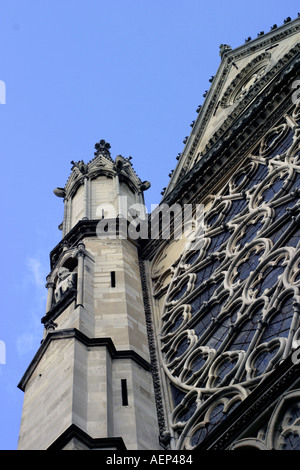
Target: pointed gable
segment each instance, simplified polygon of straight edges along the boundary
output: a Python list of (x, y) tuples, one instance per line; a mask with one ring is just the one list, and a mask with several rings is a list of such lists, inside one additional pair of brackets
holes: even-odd
[(268, 34), (260, 33), (255, 40), (248, 39), (245, 44), (233, 50), (227, 45), (220, 45), (221, 62), (216, 74), (213, 78), (211, 86), (205, 97), (203, 105), (197, 110), (199, 114), (193, 126), (191, 134), (187, 139), (177, 165), (171, 176), (169, 183), (164, 193), (163, 200), (167, 197), (189, 172), (213, 146), (220, 142), (230, 127), (239, 119), (246, 115), (247, 111), (254, 102), (258, 102), (260, 97), (268, 92), (268, 88), (275, 82), (300, 50), (300, 18), (278, 27), (274, 26)]

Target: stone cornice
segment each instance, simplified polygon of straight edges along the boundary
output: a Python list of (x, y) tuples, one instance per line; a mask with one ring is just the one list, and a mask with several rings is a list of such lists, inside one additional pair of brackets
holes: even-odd
[(87, 347), (106, 347), (112, 359), (128, 359), (132, 360), (141, 367), (147, 371), (150, 371), (150, 364), (136, 352), (132, 350), (117, 350), (111, 338), (90, 338), (77, 329), (73, 328), (71, 329), (66, 329), (49, 332), (45, 338), (18, 385), (21, 390), (25, 392), (26, 385), (32, 374), (43, 356), (49, 345), (53, 341), (69, 339), (74, 339), (79, 341)]
[(120, 451), (126, 451), (126, 447), (122, 438), (120, 437), (97, 438), (93, 438), (88, 434), (81, 429), (76, 425), (72, 424), (45, 450), (50, 451), (63, 450), (68, 444), (74, 438), (81, 442), (88, 450), (102, 450), (113, 451), (111, 450)]
[(294, 20), (280, 26), (275, 29), (244, 44), (232, 50), (227, 53), (227, 57), (231, 60), (239, 60), (242, 58), (246, 57), (254, 52), (268, 49), (268, 48), (290, 36), (299, 33), (300, 29), (300, 22), (299, 18), (294, 19)]
[[(56, 265), (65, 251), (67, 249), (75, 246), (81, 241), (85, 238), (92, 237), (97, 237), (97, 226), (100, 221), (103, 220), (109, 225), (115, 225), (116, 229), (114, 233), (117, 239), (121, 233), (127, 233), (127, 230), (129, 222), (125, 218), (121, 218), (111, 219), (93, 219), (95, 220), (84, 219), (80, 220), (53, 249), (50, 253), (50, 260), (51, 270), (53, 270)], [(128, 240), (129, 240), (136, 245), (137, 241), (131, 239), (128, 235)], [(109, 239), (110, 232), (106, 232)]]
[(92, 180), (100, 176), (105, 176), (109, 178), (119, 177), (119, 180), (127, 184), (133, 192), (145, 191), (145, 182), (142, 182), (136, 173), (131, 162), (132, 157), (125, 158), (121, 155), (116, 156), (115, 161), (111, 158), (109, 150), (102, 148), (95, 153), (95, 157), (87, 163), (82, 160), (78, 162), (72, 161), (71, 173), (66, 183), (64, 188), (59, 187), (53, 191), (56, 196), (68, 199), (73, 197), (80, 186), (82, 186), (87, 179)]
[(49, 312), (41, 319), (41, 323), (45, 325), (45, 327), (52, 324), (56, 318), (58, 318), (60, 314), (64, 312), (67, 307), (74, 301), (76, 301), (77, 289), (73, 288), (70, 288), (58, 303), (54, 304)]

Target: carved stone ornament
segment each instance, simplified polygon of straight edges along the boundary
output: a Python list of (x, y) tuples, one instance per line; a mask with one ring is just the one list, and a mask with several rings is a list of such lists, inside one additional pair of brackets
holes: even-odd
[(243, 68), (237, 75), (226, 90), (221, 100), (221, 106), (224, 108), (229, 106), (238, 101), (242, 100), (244, 96), (250, 89), (258, 80), (264, 74), (271, 57), (271, 54), (268, 52), (264, 52), (256, 57)]
[[(152, 270), (153, 292), (165, 296), (164, 310), (156, 326), (159, 332), (160, 352), (164, 373), (172, 392), (170, 402), (174, 404), (170, 422), (179, 449), (192, 450), (247, 397), (251, 391), (291, 353), (293, 338), (297, 343), (300, 333), (299, 301), (300, 297), (300, 249), (298, 243), (300, 232), (298, 221), (299, 208), (300, 169), (298, 156), (300, 152), (300, 130), (288, 115), (284, 120), (266, 135), (256, 150), (232, 176), (219, 195), (215, 196), (212, 205), (205, 215), (203, 238), (198, 250), (185, 250), (172, 272), (160, 257), (156, 257)], [(169, 278), (167, 290), (162, 290), (164, 274)], [(278, 440), (276, 447), (283, 445)]]
[(54, 293), (55, 302), (58, 303), (67, 292), (69, 290), (74, 287), (76, 287), (76, 274), (69, 271), (69, 269), (63, 267), (58, 270), (58, 276)]

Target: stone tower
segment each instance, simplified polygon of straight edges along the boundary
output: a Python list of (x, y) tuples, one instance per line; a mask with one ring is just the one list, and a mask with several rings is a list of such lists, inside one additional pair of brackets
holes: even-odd
[[(63, 238), (50, 254), (51, 271), (47, 279), (48, 297), (45, 316), (41, 319), (44, 326), (44, 335), (40, 348), (23, 377), (19, 386), (25, 393), (18, 449), (159, 449), (156, 414), (139, 268), (138, 248), (136, 241), (126, 236), (126, 227), (144, 208), (143, 191), (149, 187), (149, 183), (140, 180), (133, 169), (130, 157), (126, 159), (119, 155), (114, 161), (111, 156), (109, 144), (102, 140), (95, 147), (95, 156), (88, 164), (73, 161), (71, 174), (64, 188), (56, 188), (53, 192), (64, 200), (64, 215), (61, 227)], [(124, 236), (119, 235), (123, 226)]]

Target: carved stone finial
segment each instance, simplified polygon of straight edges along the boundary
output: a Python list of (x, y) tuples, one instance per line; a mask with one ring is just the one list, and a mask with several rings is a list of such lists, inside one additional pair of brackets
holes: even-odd
[(231, 46), (230, 46), (226, 44), (222, 44), (218, 47), (220, 47), (220, 53), (219, 51), (221, 58), (228, 52), (232, 50)]
[(115, 160), (115, 168), (117, 172), (120, 172), (122, 170), (127, 170), (129, 169), (131, 165), (130, 160), (133, 157), (129, 157), (128, 159), (125, 158), (121, 155), (117, 155), (116, 159)]
[(111, 145), (103, 139), (101, 139), (98, 144), (97, 142), (95, 145), (96, 153), (95, 151), (94, 155), (98, 155), (101, 151), (102, 152), (110, 154), (109, 148), (110, 150), (111, 146)]
[(88, 164), (84, 163), (84, 161), (82, 160), (77, 162), (71, 161), (72, 167), (72, 171), (75, 168), (77, 168), (80, 173), (85, 174), (88, 172)]

